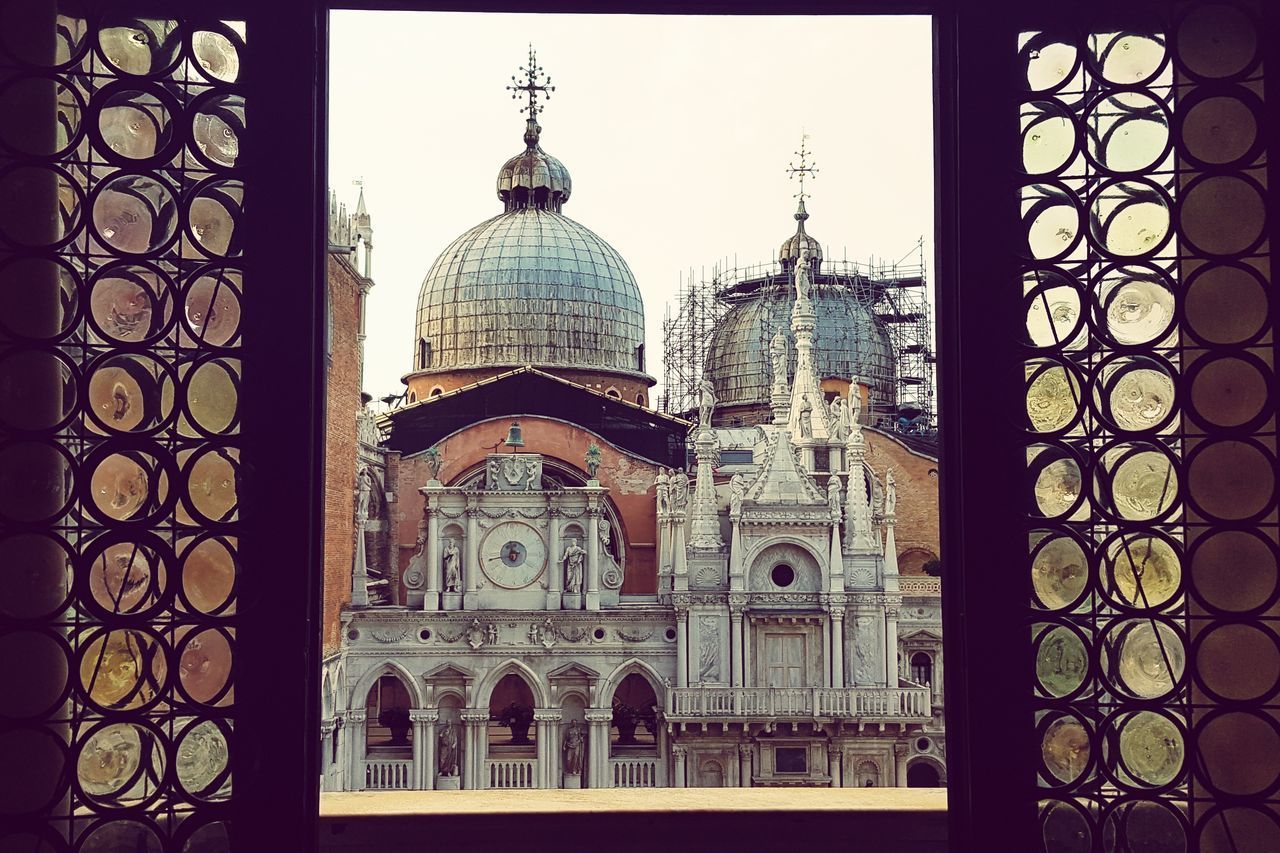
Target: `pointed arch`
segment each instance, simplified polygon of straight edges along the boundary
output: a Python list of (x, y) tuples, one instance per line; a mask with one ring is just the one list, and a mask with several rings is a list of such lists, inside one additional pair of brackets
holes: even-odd
[(507, 675), (515, 674), (524, 680), (533, 695), (536, 707), (541, 708), (550, 707), (549, 691), (545, 683), (532, 668), (518, 659), (510, 658), (488, 672), (484, 675), (477, 686), (475, 694), (475, 707), (488, 708), (494, 687)]
[(393, 675), (403, 682), (415, 709), (425, 708), (423, 692), (418, 682), (399, 662), (387, 660), (380, 664), (370, 668), (361, 677), (349, 694), (348, 708), (363, 708), (368, 693), (383, 675)]
[(653, 690), (660, 707), (665, 707), (665, 693), (666, 685), (661, 675), (648, 663), (636, 657), (632, 657), (622, 663), (611, 672), (602, 683), (598, 695), (602, 707), (608, 707), (618, 687), (627, 676), (633, 674), (638, 674), (648, 682)]
[(334, 705), (332, 680), (328, 671), (323, 674), (322, 691), (322, 721), (328, 721), (333, 717), (335, 712)]

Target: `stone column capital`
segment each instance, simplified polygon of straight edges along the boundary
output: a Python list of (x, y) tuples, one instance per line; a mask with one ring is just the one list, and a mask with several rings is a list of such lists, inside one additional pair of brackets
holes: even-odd
[(893, 751), (896, 759), (903, 759), (908, 755), (909, 749), (908, 743), (898, 742), (893, 744)]
[(489, 718), (489, 711), (480, 709), (466, 709), (461, 712), (460, 717), (462, 721), (466, 723), (487, 722)]
[(841, 758), (843, 750), (840, 746), (832, 744), (827, 746), (827, 752), (829, 760), (833, 760), (837, 761)]
[(612, 721), (613, 715), (612, 709), (600, 708), (587, 708), (584, 713), (585, 720), (589, 723), (599, 723), (603, 722), (607, 723)]
[(349, 723), (354, 724), (363, 724), (366, 720), (367, 713), (364, 708), (345, 711), (345, 716)]
[(422, 722), (435, 723), (438, 719), (438, 709), (410, 709), (409, 714), (410, 720), (415, 723)]
[(677, 744), (673, 744), (670, 748), (673, 757), (677, 759), (684, 759), (689, 749), (685, 746)]
[(738, 752), (740, 759), (748, 759), (752, 757), (753, 751), (753, 745), (748, 743), (738, 744)]
[(560, 722), (563, 718), (563, 711), (557, 708), (555, 709), (534, 709), (534, 720), (537, 722)]

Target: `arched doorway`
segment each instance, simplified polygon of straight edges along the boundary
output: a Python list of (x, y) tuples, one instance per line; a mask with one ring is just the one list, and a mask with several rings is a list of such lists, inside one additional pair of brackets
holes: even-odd
[(659, 771), (658, 750), (658, 727), (659, 705), (653, 686), (642, 675), (633, 672), (622, 679), (612, 696), (611, 705), (613, 714), (610, 727), (611, 784), (615, 787), (657, 787)]
[(725, 776), (723, 767), (719, 761), (712, 759), (707, 759), (700, 764), (699, 773), (699, 787), (714, 788), (725, 787)]
[(907, 787), (920, 788), (941, 787), (941, 782), (938, 770), (930, 761), (917, 761), (908, 766), (907, 775)]
[(409, 711), (412, 703), (407, 688), (396, 675), (386, 674), (379, 677), (367, 695), (365, 704), (366, 716), (365, 736), (367, 754), (384, 756), (411, 755), (412, 733)]
[(487, 760), (484, 777), (484, 788), (537, 788), (537, 757), (536, 728), (534, 724), (534, 696), (529, 684), (517, 673), (508, 673), (494, 686), (489, 703), (489, 720), (487, 726)]
[(910, 662), (911, 680), (919, 685), (931, 685), (933, 681), (932, 666), (932, 658), (927, 653), (917, 652), (911, 656)]

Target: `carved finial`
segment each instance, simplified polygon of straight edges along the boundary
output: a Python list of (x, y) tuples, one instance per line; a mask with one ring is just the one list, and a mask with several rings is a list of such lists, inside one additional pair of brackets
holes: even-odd
[(790, 163), (787, 169), (790, 178), (799, 178), (799, 192), (795, 195), (800, 201), (800, 210), (797, 214), (797, 218), (807, 218), (804, 208), (804, 199), (809, 196), (804, 189), (804, 182), (807, 177), (817, 175), (818, 171), (816, 165), (808, 163), (808, 157), (812, 152), (807, 150), (806, 145), (809, 135), (802, 132), (802, 144), (800, 150), (795, 152), (800, 158), (800, 166)]
[[(514, 74), (512, 77), (513, 85), (508, 85), (506, 89), (513, 92), (512, 99), (518, 99), (521, 93), (525, 93), (528, 99), (527, 105), (521, 107), (521, 111), (527, 112), (529, 121), (535, 125), (539, 109), (537, 101), (539, 92), (543, 92), (548, 101), (555, 88), (551, 83), (551, 78), (544, 74), (544, 69), (537, 64), (535, 51), (530, 43), (528, 64), (519, 69), (526, 79), (522, 82)], [(542, 83), (538, 82), (539, 77), (543, 78)]]

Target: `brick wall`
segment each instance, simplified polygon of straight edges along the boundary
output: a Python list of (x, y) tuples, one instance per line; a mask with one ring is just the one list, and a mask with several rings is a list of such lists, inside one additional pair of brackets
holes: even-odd
[(898, 498), (895, 535), (902, 574), (922, 574), (919, 567), (923, 563), (921, 551), (927, 551), (940, 557), (938, 460), (918, 455), (887, 434), (869, 429), (864, 431), (867, 441), (867, 461), (882, 483), (886, 468), (893, 468)]
[(337, 650), (339, 639), (338, 611), (350, 600), (351, 576), (354, 547), (354, 505), (356, 445), (356, 414), (360, 406), (358, 331), (359, 327), (359, 284), (362, 280), (346, 259), (329, 254), (327, 274), (331, 322), (327, 383), (324, 496), (325, 515), (323, 586), (323, 653), (327, 655)]

